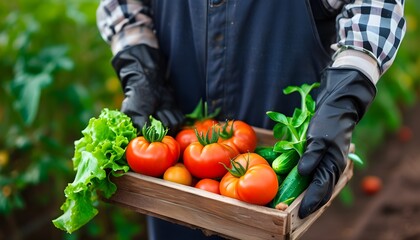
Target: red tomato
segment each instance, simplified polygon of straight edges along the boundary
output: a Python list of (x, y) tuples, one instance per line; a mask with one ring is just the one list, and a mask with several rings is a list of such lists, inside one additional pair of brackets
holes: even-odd
[(406, 126), (402, 126), (399, 130), (398, 133), (398, 139), (402, 142), (409, 142), (412, 138), (412, 134), (413, 136), (412, 130), (411, 128)]
[(363, 192), (368, 195), (373, 195), (380, 191), (382, 187), (382, 181), (379, 177), (371, 175), (369, 176), (365, 176), (362, 180), (361, 184)]
[(170, 167), (164, 172), (163, 179), (169, 181), (174, 182), (185, 185), (190, 186), (192, 185), (192, 176), (190, 173), (182, 163), (176, 163), (175, 165)]
[(237, 149), (239, 153), (245, 153), (254, 151), (257, 145), (257, 136), (252, 126), (242, 121), (236, 120), (235, 121), (231, 120), (226, 123), (221, 129), (222, 130), (220, 134), (221, 138), (223, 139), (222, 142), (228, 145)]
[(195, 122), (194, 125), (196, 128), (205, 132), (207, 131), (214, 126), (218, 124), (218, 122), (216, 120), (212, 119), (203, 119), (205, 120), (200, 120)]
[(277, 175), (265, 159), (254, 153), (242, 153), (233, 162), (231, 171), (227, 172), (221, 180), (220, 183), (220, 191), (221, 195), (230, 197), (254, 204), (261, 205), (266, 205), (276, 196), (278, 189), (278, 184)]
[(188, 145), (193, 142), (197, 141), (197, 138), (194, 129), (190, 128), (186, 128), (188, 129), (184, 129), (179, 132), (178, 133), (175, 138), (176, 140), (179, 144), (181, 153), (183, 153)]
[(181, 154), (183, 153), (188, 145), (193, 142), (198, 141), (195, 130), (196, 128), (199, 133), (206, 133), (209, 129), (217, 124), (216, 120), (210, 119), (205, 119), (207, 120), (196, 121), (193, 126), (185, 128), (178, 132), (175, 138), (180, 145)]
[(190, 172), (194, 176), (201, 179), (204, 178), (219, 178), (223, 176), (227, 171), (223, 165), (230, 166), (230, 159), (234, 158), (238, 153), (236, 150), (227, 145), (215, 142), (210, 144), (204, 145), (197, 141), (190, 144), (185, 150), (183, 156), (183, 161), (186, 167)]
[(195, 186), (197, 188), (211, 192), (218, 194), (220, 194), (219, 185), (219, 181), (212, 179), (205, 178), (198, 181)]
[(158, 177), (162, 176), (167, 169), (178, 161), (180, 154), (180, 146), (173, 137), (167, 135), (160, 141), (154, 142), (150, 142), (146, 140), (143, 136), (137, 137), (130, 141), (127, 147), (126, 152), (126, 157), (128, 164), (133, 171), (139, 173), (144, 174), (150, 176)]

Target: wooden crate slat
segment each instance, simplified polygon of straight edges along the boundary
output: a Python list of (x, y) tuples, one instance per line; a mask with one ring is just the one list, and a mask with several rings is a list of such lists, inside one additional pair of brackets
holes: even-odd
[[(207, 235), (217, 235), (222, 236), (228, 239), (278, 239), (279, 234), (271, 234), (263, 229), (257, 230), (251, 227), (247, 224), (232, 220), (223, 218), (220, 216), (210, 213), (204, 213), (194, 208), (184, 208), (172, 202), (163, 201), (159, 201), (149, 196), (123, 191), (119, 191), (116, 195), (117, 199), (115, 203), (143, 214), (146, 214), (195, 229), (201, 229)], [(135, 207), (140, 201), (143, 203), (141, 208)], [(109, 202), (115, 202), (114, 197)]]
[[(117, 193), (112, 196), (111, 201), (116, 202), (121, 202), (143, 211), (152, 212), (159, 215), (173, 218), (189, 224), (198, 225), (194, 223), (199, 223), (198, 227), (202, 227), (211, 230), (215, 230), (223, 234), (226, 230), (228, 234), (230, 229), (224, 230), (225, 225), (231, 229), (234, 224), (238, 223), (237, 229), (244, 228), (241, 231), (249, 237), (254, 234), (261, 239), (261, 234), (278, 235), (285, 235), (287, 230), (285, 222), (287, 218), (287, 213), (273, 209), (250, 204), (234, 199), (207, 192), (203, 190), (185, 186), (155, 178), (133, 173), (128, 173), (123, 176), (112, 180), (118, 185)], [(256, 228), (263, 230), (261, 233), (255, 233)], [(248, 234), (247, 229), (253, 229)], [(228, 220), (231, 223), (223, 223)]]
[(305, 192), (300, 195), (285, 211), (290, 213), (290, 218), (288, 222), (290, 223), (290, 229), (289, 233), (292, 239), (297, 239), (301, 236), (308, 230), (309, 226), (313, 224), (331, 204), (334, 199), (336, 198), (340, 191), (344, 188), (348, 181), (352, 178), (353, 174), (353, 169), (354, 165), (352, 161), (348, 159), (348, 163), (343, 173), (340, 177), (334, 189), (331, 199), (323, 206), (320, 209), (304, 219), (300, 219), (298, 216), (298, 212), (300, 204), (305, 193)]

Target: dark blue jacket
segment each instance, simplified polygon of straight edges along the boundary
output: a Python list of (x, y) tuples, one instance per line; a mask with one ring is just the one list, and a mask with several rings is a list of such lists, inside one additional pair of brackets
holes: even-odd
[(331, 59), (329, 44), (335, 40), (335, 16), (327, 16), (318, 8), (319, 0), (260, 0), (256, 1), (234, 0), (211, 0), (207, 1), (197, 0), (160, 0), (152, 2), (152, 8), (157, 37), (163, 53), (167, 57), (169, 79), (175, 90), (178, 103), (185, 113), (191, 112), (201, 98), (209, 103), (210, 110), (221, 107), (221, 121), (227, 118), (243, 120), (254, 126), (271, 128), (273, 123), (266, 115), (267, 110), (278, 111), (290, 115), (300, 103), (299, 94), (283, 95), (283, 89), (288, 86), (319, 81), (320, 72), (327, 66)]
[[(178, 103), (185, 113), (191, 112), (201, 98), (209, 103), (210, 110), (221, 107), (221, 120), (230, 119), (244, 120), (254, 126), (270, 128), (275, 124), (266, 116), (266, 111), (276, 111), (291, 115), (295, 107), (300, 106), (300, 98), (299, 94), (283, 95), (283, 89), (288, 86), (319, 81), (320, 73), (331, 61), (329, 46), (335, 39), (335, 17), (324, 13), (319, 0), (186, 0), (159, 0), (152, 3), (153, 18), (160, 47), (167, 60), (168, 66), (168, 77), (175, 90)], [(195, 230), (148, 216), (148, 231), (150, 240), (165, 239), (220, 239), (216, 236), (205, 237), (199, 230)]]

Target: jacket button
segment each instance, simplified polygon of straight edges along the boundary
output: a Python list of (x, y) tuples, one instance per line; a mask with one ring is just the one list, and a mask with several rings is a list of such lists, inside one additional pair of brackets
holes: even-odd
[(210, 0), (210, 7), (216, 7), (224, 3), (224, 0)]

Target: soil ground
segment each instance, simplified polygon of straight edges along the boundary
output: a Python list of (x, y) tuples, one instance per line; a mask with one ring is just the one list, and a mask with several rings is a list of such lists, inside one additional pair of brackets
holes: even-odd
[[(353, 205), (347, 206), (337, 198), (318, 220), (314, 223), (301, 238), (305, 240), (327, 240), (331, 239), (350, 240), (420, 240), (420, 114), (420, 108), (418, 105), (405, 112), (404, 121), (404, 127), (412, 136), (404, 140), (397, 136), (389, 136), (383, 146), (370, 157), (369, 167), (362, 169), (355, 169), (354, 175), (349, 184), (354, 196)], [(381, 178), (383, 184), (381, 191), (374, 195), (369, 196), (363, 193), (361, 186), (362, 178), (368, 175), (375, 175)]]

